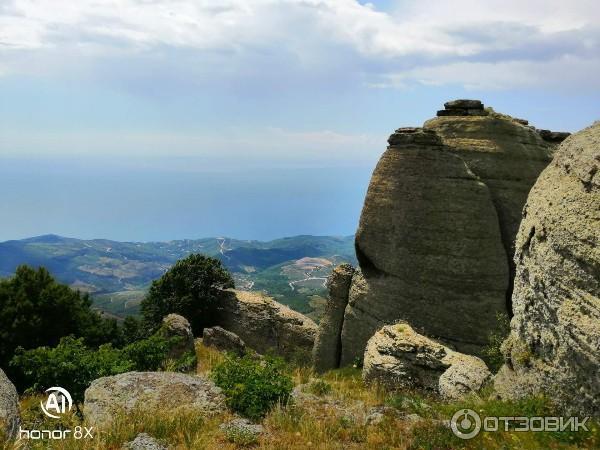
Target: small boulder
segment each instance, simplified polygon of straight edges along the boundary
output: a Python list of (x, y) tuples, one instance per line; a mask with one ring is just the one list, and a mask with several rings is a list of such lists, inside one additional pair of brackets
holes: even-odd
[(122, 446), (122, 450), (167, 450), (167, 448), (158, 441), (146, 433), (139, 433), (133, 441), (126, 443)]
[(111, 424), (117, 414), (122, 413), (128, 414), (137, 411), (147, 412), (160, 411), (164, 413), (174, 413), (185, 410), (193, 410), (205, 415), (211, 415), (219, 413), (225, 410), (224, 399), (220, 388), (216, 387), (213, 382), (202, 376), (194, 376), (173, 372), (129, 372), (114, 376), (104, 377), (93, 381), (89, 388), (85, 391), (84, 410), (85, 417), (89, 424), (98, 427), (105, 427)]
[(411, 389), (416, 388), (430, 390), (447, 399), (459, 399), (471, 392), (476, 392), (481, 389), (491, 376), (490, 372), (484, 362), (477, 357), (460, 353), (417, 333), (406, 322), (382, 327), (368, 342), (364, 358), (363, 378), (367, 383), (376, 382), (390, 389)]
[(183, 316), (176, 314), (168, 314), (163, 320), (161, 331), (167, 338), (176, 338), (169, 352), (168, 358), (177, 361), (182, 361), (186, 358), (184, 365), (179, 367), (181, 370), (186, 371), (193, 369), (197, 363), (194, 340), (191, 326), (188, 320)]
[(210, 328), (205, 328), (203, 331), (203, 344), (206, 346), (213, 347), (220, 351), (231, 352), (241, 356), (245, 354), (246, 350), (246, 346), (243, 340), (237, 335), (218, 326)]
[(229, 441), (240, 444), (251, 443), (255, 442), (261, 434), (265, 431), (262, 425), (253, 423), (247, 419), (241, 418), (237, 418), (222, 424), (218, 427), (221, 429)]
[(9, 439), (15, 439), (20, 422), (18, 395), (15, 387), (5, 374), (1, 368), (0, 370), (0, 433), (4, 434)]
[(483, 103), (479, 100), (462, 99), (458, 99), (446, 102), (444, 104), (445, 109), (449, 110), (454, 109), (466, 109), (483, 110)]

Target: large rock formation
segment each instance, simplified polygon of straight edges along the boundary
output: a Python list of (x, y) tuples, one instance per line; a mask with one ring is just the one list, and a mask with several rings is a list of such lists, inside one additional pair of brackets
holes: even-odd
[(20, 420), (18, 399), (18, 395), (15, 387), (7, 377), (2, 369), (0, 369), (0, 436), (3, 435), (8, 439), (14, 439), (19, 427)]
[(509, 312), (512, 288), (511, 265), (516, 232), (528, 191), (541, 171), (551, 159), (556, 144), (544, 140), (538, 131), (521, 120), (496, 113), (475, 100), (460, 100), (446, 103), (446, 110), (420, 128), (401, 128), (390, 136), (388, 148), (381, 158), (372, 176), (356, 236), (356, 250), (360, 268), (353, 276), (342, 328), (341, 365), (351, 364), (362, 357), (367, 340), (382, 326), (403, 319), (425, 334), (440, 339), (466, 353), (478, 353), (487, 343), (488, 333), (497, 326), (497, 314)]
[(561, 144), (553, 161), (538, 179), (528, 198), (517, 239), (515, 260), (517, 265), (510, 336), (504, 345), (508, 363), (497, 376), (496, 388), (502, 396), (515, 397), (541, 391), (548, 392), (568, 410), (578, 414), (600, 414), (600, 173), (600, 121), (572, 136)]
[(202, 341), (205, 346), (212, 347), (223, 352), (230, 352), (241, 356), (245, 354), (246, 350), (246, 345), (242, 339), (234, 333), (226, 330), (218, 326), (208, 328), (204, 328)]
[(268, 296), (255, 292), (228, 290), (218, 305), (217, 322), (219, 326), (239, 336), (247, 346), (261, 354), (271, 351), (288, 358), (299, 357), (301, 353), (309, 355), (312, 350), (317, 329), (317, 325), (309, 318), (277, 302)]
[(498, 219), (488, 187), (476, 177), (462, 159), (450, 151), (434, 131), (423, 129), (400, 129), (389, 138), (390, 146), (381, 158), (372, 176), (356, 236), (356, 252), (362, 271), (353, 282), (343, 328), (342, 364), (350, 363), (363, 352), (366, 342), (379, 327), (398, 319), (405, 320), (430, 336), (441, 337), (463, 351), (470, 352), (485, 344), (488, 332), (496, 323), (495, 314), (505, 310), (505, 297), (508, 286), (508, 271), (507, 258), (502, 243)]
[(168, 314), (163, 320), (161, 331), (165, 337), (171, 339), (173, 343), (169, 351), (168, 358), (177, 361), (181, 361), (181, 370), (187, 371), (196, 367), (197, 363), (194, 340), (191, 325), (185, 317), (177, 314)]
[(151, 414), (153, 410), (163, 413), (174, 413), (185, 410), (192, 410), (202, 414), (211, 415), (225, 411), (224, 399), (220, 388), (216, 387), (211, 381), (201, 376), (194, 376), (173, 372), (129, 372), (114, 376), (104, 377), (93, 381), (89, 388), (85, 391), (84, 406), (84, 415), (87, 422), (91, 425), (98, 427), (108, 427), (119, 414), (130, 414), (138, 412)]
[(476, 357), (455, 352), (443, 345), (417, 333), (406, 322), (385, 326), (368, 341), (364, 357), (363, 379), (368, 383), (375, 382), (391, 389), (426, 389), (449, 399), (459, 399), (470, 393), (479, 391), (491, 376), (490, 372), (484, 362)]
[(320, 323), (313, 349), (313, 365), (316, 371), (321, 372), (339, 367), (342, 345), (341, 338), (341, 334), (345, 311), (348, 301), (349, 292), (354, 269), (350, 264), (342, 264), (334, 269), (327, 280), (327, 285), (329, 296), (324, 315)]

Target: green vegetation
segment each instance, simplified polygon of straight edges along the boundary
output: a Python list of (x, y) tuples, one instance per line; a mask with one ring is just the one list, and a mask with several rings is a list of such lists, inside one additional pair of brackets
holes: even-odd
[(263, 417), (277, 404), (286, 404), (288, 400), (293, 387), (292, 379), (286, 372), (284, 363), (281, 359), (270, 357), (259, 359), (252, 355), (241, 357), (229, 355), (223, 362), (215, 367), (212, 373), (212, 377), (216, 385), (222, 388), (228, 405), (232, 410), (252, 419), (257, 420)]
[[(356, 263), (352, 236), (342, 237), (318, 236), (298, 236), (266, 242), (216, 238), (162, 242), (135, 243), (104, 240), (81, 240), (49, 235), (27, 239), (0, 243), (0, 277), (11, 277), (19, 263), (46, 267), (56, 279), (74, 289), (89, 293), (93, 301), (93, 306), (117, 318), (140, 314), (140, 305), (153, 280), (157, 279), (178, 260), (184, 258), (193, 253), (199, 253), (219, 259), (230, 272), (238, 289), (261, 290), (285, 304), (318, 320), (324, 305), (326, 290), (323, 284), (324, 279), (335, 265), (345, 262)], [(307, 257), (316, 260), (314, 266), (310, 267), (303, 263)], [(307, 271), (316, 279), (307, 280)], [(290, 288), (289, 282), (294, 282), (294, 289)]]
[(172, 370), (180, 371), (190, 366), (189, 356), (185, 355), (177, 361), (168, 360), (170, 350), (180, 342), (181, 337), (166, 338), (160, 331), (149, 338), (137, 341), (120, 349), (115, 348), (110, 344), (105, 344), (95, 349), (87, 347), (82, 338), (77, 339), (71, 336), (62, 338), (56, 347), (41, 347), (31, 350), (18, 349), (9, 364), (15, 376), (13, 380), (20, 391), (41, 392), (52, 386), (68, 386), (75, 402), (82, 402), (85, 390), (95, 379), (135, 370), (139, 371)]
[(222, 289), (233, 288), (234, 284), (230, 274), (217, 259), (198, 254), (193, 254), (183, 259), (178, 261), (159, 279), (153, 282), (147, 297), (142, 302), (141, 307), (144, 329), (151, 333), (159, 328), (164, 317), (171, 313), (176, 313), (186, 317), (189, 321), (195, 334), (200, 334), (205, 327), (214, 325), (214, 312)]
[(97, 346), (106, 343), (120, 344), (122, 340), (116, 321), (102, 318), (91, 308), (91, 301), (88, 295), (83, 295), (62, 284), (56, 282), (46, 269), (42, 268), (35, 270), (27, 266), (19, 266), (14, 276), (8, 279), (0, 280), (0, 366), (6, 366), (18, 346), (28, 349), (44, 346), (56, 346), (62, 337), (72, 335), (83, 339), (86, 345)]
[(483, 351), (483, 357), (493, 373), (496, 373), (504, 363), (504, 357), (501, 350), (501, 346), (510, 333), (510, 320), (507, 314), (503, 313), (497, 313), (496, 317), (497, 321), (497, 326), (489, 335), (487, 347)]

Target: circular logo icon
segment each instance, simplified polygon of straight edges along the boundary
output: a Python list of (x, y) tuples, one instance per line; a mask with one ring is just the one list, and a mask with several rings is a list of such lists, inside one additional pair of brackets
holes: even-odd
[(56, 419), (60, 418), (60, 415), (70, 411), (72, 407), (72, 398), (69, 392), (65, 389), (61, 387), (52, 387), (44, 391), (49, 393), (46, 403), (40, 402), (41, 409), (47, 416)]
[(456, 436), (462, 439), (470, 439), (476, 436), (480, 432), (481, 426), (481, 418), (476, 412), (470, 409), (461, 409), (452, 416), (451, 423), (451, 429)]

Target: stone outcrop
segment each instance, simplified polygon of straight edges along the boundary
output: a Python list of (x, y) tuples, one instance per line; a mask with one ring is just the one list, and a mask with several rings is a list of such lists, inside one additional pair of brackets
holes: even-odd
[(507, 258), (502, 242), (498, 218), (488, 187), (471, 171), (463, 159), (453, 153), (442, 141), (435, 131), (427, 129), (400, 129), (389, 138), (390, 145), (382, 156), (372, 176), (356, 235), (356, 251), (361, 270), (353, 278), (343, 325), (341, 365), (347, 365), (362, 357), (367, 340), (383, 325), (398, 320), (405, 320), (428, 335), (441, 338), (465, 352), (476, 351), (487, 342), (488, 331), (496, 325), (496, 314), (506, 310), (505, 300), (509, 277)]
[(517, 239), (515, 260), (517, 267), (513, 297), (513, 318), (511, 322), (511, 334), (503, 346), (507, 362), (496, 378), (496, 389), (503, 397), (516, 397), (542, 391), (559, 400), (563, 408), (573, 413), (600, 415), (600, 125), (597, 121), (594, 125), (566, 139), (560, 146), (553, 161), (537, 180), (528, 198)]
[(201, 376), (195, 376), (172, 372), (129, 372), (114, 376), (104, 377), (93, 381), (89, 388), (85, 391), (84, 408), (83, 412), (86, 420), (89, 424), (98, 427), (109, 427), (118, 414), (129, 414), (139, 411), (143, 413), (150, 413), (155, 410), (164, 413), (174, 413), (185, 410), (192, 410), (204, 415), (210, 415), (223, 412), (225, 408), (224, 398), (220, 388), (216, 387), (211, 381)]
[(246, 352), (246, 346), (243, 340), (237, 335), (218, 326), (210, 328), (205, 328), (203, 331), (203, 339), (202, 341), (205, 346), (213, 347), (220, 351), (227, 352), (231, 352), (241, 356)]
[(342, 346), (341, 339), (341, 334), (345, 311), (348, 301), (349, 292), (354, 269), (350, 264), (342, 264), (334, 269), (327, 280), (327, 285), (329, 297), (324, 314), (320, 322), (313, 350), (313, 366), (317, 372), (322, 372), (339, 367)]
[(272, 352), (288, 358), (293, 358), (302, 353), (309, 355), (312, 350), (318, 326), (309, 318), (277, 302), (273, 299), (261, 293), (235, 290), (227, 290), (218, 305), (217, 322), (219, 326), (239, 336), (247, 346), (261, 354)]
[(490, 113), (485, 110), (481, 101), (477, 100), (468, 100), (463, 99), (446, 102), (444, 105), (445, 109), (437, 112), (437, 117), (448, 116), (486, 116)]
[(551, 160), (557, 144), (547, 140), (524, 120), (497, 113), (477, 100), (456, 100), (445, 104), (445, 112), (426, 122), (422, 128), (400, 128), (390, 136), (388, 148), (382, 156), (372, 176), (356, 236), (356, 252), (360, 267), (353, 275), (343, 322), (340, 365), (349, 365), (361, 358), (367, 341), (383, 325), (405, 320), (425, 334), (440, 340), (462, 352), (478, 354), (487, 343), (489, 331), (497, 327), (497, 313), (511, 313), (514, 243), (527, 195), (536, 178)]
[(18, 395), (15, 387), (7, 377), (2, 369), (0, 369), (0, 435), (4, 435), (6, 438), (11, 439), (15, 438), (19, 427), (20, 421)]
[(194, 338), (191, 326), (187, 319), (180, 315), (176, 314), (168, 314), (163, 320), (161, 331), (167, 338), (176, 338), (174, 345), (170, 348), (168, 357), (173, 360), (178, 360), (190, 355), (188, 367), (182, 367), (182, 370), (188, 370), (196, 366), (197, 361), (195, 355), (195, 349)]
[(470, 393), (479, 391), (490, 378), (491, 374), (484, 362), (476, 357), (456, 352), (441, 344), (417, 333), (406, 323), (385, 326), (368, 341), (364, 356), (363, 379), (368, 383), (375, 382), (389, 389), (425, 389), (449, 399), (459, 399)]
[(167, 447), (165, 446), (157, 440), (146, 433), (139, 433), (133, 441), (126, 443), (122, 446), (122, 450), (167, 450)]

